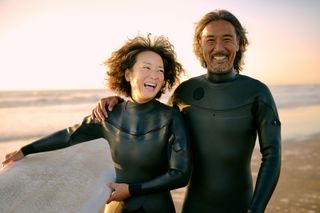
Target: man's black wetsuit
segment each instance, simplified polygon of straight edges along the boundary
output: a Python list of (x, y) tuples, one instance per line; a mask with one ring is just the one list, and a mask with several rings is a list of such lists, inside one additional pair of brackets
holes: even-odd
[(116, 183), (129, 183), (129, 190), (132, 196), (123, 203), (123, 207), (130, 212), (138, 209), (142, 212), (160, 213), (167, 212), (174, 212), (174, 206), (169, 190), (184, 186), (188, 183), (190, 172), (190, 152), (187, 134), (183, 118), (178, 110), (154, 100), (145, 104), (136, 104), (128, 101), (120, 104), (111, 112), (104, 123), (99, 122), (86, 117), (82, 123), (55, 133), (22, 148), (22, 152), (26, 155), (32, 153), (54, 150), (66, 147), (82, 142), (99, 138), (105, 138), (109, 143), (112, 156), (116, 170)]
[[(233, 70), (226, 74), (207, 74), (187, 80), (178, 87), (169, 101), (169, 103), (179, 107), (185, 118), (186, 123), (190, 131), (192, 152), (194, 157), (193, 169), (183, 209), (183, 213), (244, 213), (250, 210), (254, 212), (263, 212), (276, 186), (280, 172), (281, 154), (280, 122), (275, 104), (269, 89), (262, 83), (249, 77), (238, 74)], [(257, 135), (258, 135), (262, 160), (254, 193), (253, 188), (250, 162)]]

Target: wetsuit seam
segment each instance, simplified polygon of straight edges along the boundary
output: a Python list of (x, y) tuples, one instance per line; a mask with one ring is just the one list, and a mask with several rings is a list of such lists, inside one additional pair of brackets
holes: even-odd
[(140, 136), (145, 135), (152, 132), (157, 131), (164, 128), (169, 126), (169, 124), (167, 123), (157, 128), (144, 132), (142, 133), (144, 134), (129, 131), (124, 129), (120, 127), (114, 123), (109, 121), (104, 122), (106, 123), (121, 131), (134, 136)]
[(275, 110), (271, 105), (260, 99), (261, 100), (257, 100), (257, 101), (262, 103), (270, 109), (271, 109), (272, 112), (274, 116), (275, 117), (278, 119), (279, 122), (279, 118)]
[(188, 104), (186, 105), (194, 106), (198, 108), (209, 110), (209, 111), (222, 112), (233, 110), (235, 110), (249, 106), (254, 104), (254, 101), (251, 102), (243, 105), (242, 105), (234, 107), (235, 108), (222, 109), (224, 110), (219, 109), (209, 108), (203, 107), (193, 103), (192, 104)]

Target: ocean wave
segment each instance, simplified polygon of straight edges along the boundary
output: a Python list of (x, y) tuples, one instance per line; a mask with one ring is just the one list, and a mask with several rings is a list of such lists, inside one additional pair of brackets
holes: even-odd
[[(95, 90), (89, 90), (51, 90), (23, 91), (0, 91), (0, 108), (24, 107), (33, 106), (59, 105), (66, 104), (93, 103), (98, 101), (102, 97), (114, 95), (110, 90), (103, 89)], [(281, 85), (279, 86), (275, 86), (269, 87), (272, 93), (278, 108), (289, 108), (302, 106), (315, 105), (320, 105), (320, 85)], [(166, 102), (170, 94), (164, 94), (161, 100), (162, 102)]]
[(0, 108), (24, 107), (35, 106), (59, 105), (66, 104), (70, 104), (89, 103), (96, 102), (102, 97), (108, 96), (112, 94), (110, 91), (106, 90), (46, 90), (42, 91), (36, 90), (38, 91), (0, 91)]

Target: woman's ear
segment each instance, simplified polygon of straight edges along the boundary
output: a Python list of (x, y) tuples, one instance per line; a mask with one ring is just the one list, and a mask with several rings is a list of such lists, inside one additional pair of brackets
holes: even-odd
[(130, 82), (130, 75), (131, 73), (128, 68), (125, 72), (125, 78), (127, 82)]

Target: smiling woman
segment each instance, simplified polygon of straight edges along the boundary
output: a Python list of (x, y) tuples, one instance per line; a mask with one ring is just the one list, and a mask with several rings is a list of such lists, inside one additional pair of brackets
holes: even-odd
[(135, 65), (133, 66), (132, 70), (127, 69), (125, 73), (125, 77), (128, 82), (130, 82), (132, 92), (131, 97), (134, 102), (141, 103), (145, 103), (153, 99), (161, 89), (164, 84), (164, 68), (162, 58), (157, 53), (150, 51), (141, 52), (137, 57)]
[(107, 74), (109, 88), (132, 99), (121, 103), (111, 112), (105, 122), (101, 122), (88, 116), (84, 118), (82, 123), (59, 131), (25, 146), (19, 150), (9, 153), (3, 163), (5, 165), (21, 159), (30, 154), (60, 149), (99, 138), (105, 138), (109, 145), (116, 172), (116, 182), (108, 185), (113, 191), (106, 203), (111, 203), (108, 207), (108, 213), (117, 210), (126, 213), (130, 212), (141, 213), (175, 212), (173, 200), (170, 193), (170, 189), (174, 189), (187, 185), (190, 174), (190, 155), (189, 140), (183, 118), (179, 111), (162, 103), (157, 100), (160, 96), (179, 82), (179, 77), (184, 71), (183, 67), (177, 60), (173, 47), (166, 37), (162, 36), (157, 37), (147, 36), (138, 36), (129, 40), (119, 49), (113, 52), (111, 56), (105, 63), (108, 68)]
[(146, 37), (140, 36), (128, 40), (125, 45), (118, 50), (113, 52), (108, 60), (104, 63), (107, 67), (107, 86), (112, 90), (120, 95), (131, 97), (133, 102), (144, 103), (156, 98), (160, 98), (163, 93), (172, 88), (179, 83), (179, 76), (185, 72), (182, 66), (177, 60), (174, 51), (174, 46), (163, 36), (152, 38), (150, 34)]

